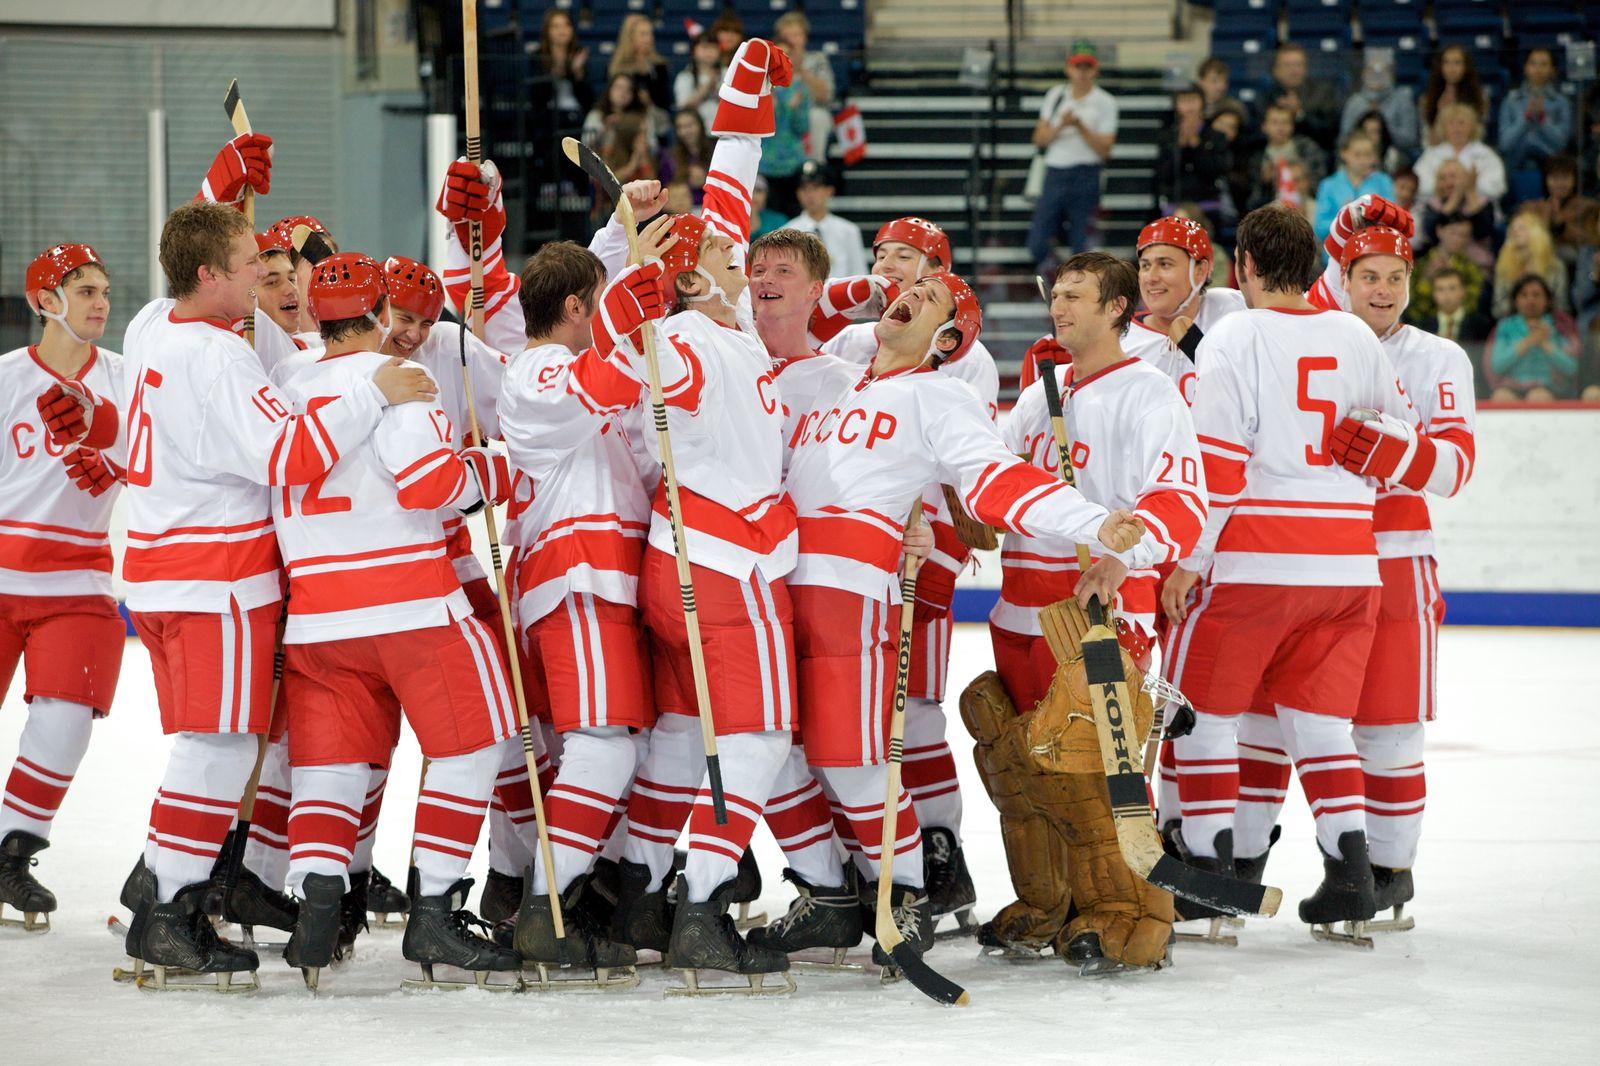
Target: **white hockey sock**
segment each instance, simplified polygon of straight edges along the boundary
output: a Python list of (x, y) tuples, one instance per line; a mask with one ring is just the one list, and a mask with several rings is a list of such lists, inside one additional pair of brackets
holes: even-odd
[(1339, 856), (1338, 840), (1343, 833), (1353, 830), (1365, 831), (1363, 781), (1349, 719), (1307, 712), (1278, 705), (1277, 713), (1285, 749), (1292, 760), (1315, 821), (1318, 842), (1325, 855)]
[(1265, 854), (1270, 846), (1272, 828), (1276, 825), (1285, 799), (1291, 771), (1291, 762), (1284, 748), (1279, 725), (1275, 717), (1247, 713), (1242, 715), (1239, 733), (1239, 795), (1235, 824), (1234, 855), (1236, 859), (1253, 859)]
[(772, 785), (772, 795), (764, 806), (763, 816), (784, 854), (790, 868), (809, 884), (820, 887), (838, 887), (843, 884), (844, 850), (835, 833), (829, 802), (807, 763), (803, 746), (792, 745)]
[(1239, 715), (1218, 715), (1197, 711), (1195, 727), (1189, 734), (1174, 741), (1175, 759), (1182, 815), (1182, 836), (1186, 847), (1193, 856), (1217, 858), (1215, 839), (1219, 831), (1233, 830), (1239, 785), (1238, 746)]
[(349, 868), (352, 874), (370, 870), (373, 865), (373, 850), (375, 842), (376, 827), (383, 803), (389, 771), (388, 767), (367, 766), (368, 776), (362, 807), (361, 821), (351, 862)]
[(673, 848), (687, 822), (696, 790), (705, 774), (705, 762), (698, 718), (671, 713), (661, 715), (650, 732), (649, 750), (637, 772), (629, 798), (628, 836), (623, 851), (623, 859), (649, 867), (652, 886), (659, 884), (673, 866)]
[(1395, 725), (1354, 727), (1353, 737), (1363, 771), (1369, 855), (1373, 864), (1407, 870), (1415, 864), (1421, 832), (1426, 793), (1424, 766), (1424, 724), (1417, 722)]
[[(888, 767), (881, 764), (876, 766), (838, 767), (812, 767), (830, 800), (837, 824), (842, 819), (860, 849), (855, 854), (858, 866), (870, 880), (877, 881), (881, 872), (882, 834)], [(921, 827), (909, 795), (902, 786), (896, 817), (896, 836), (892, 879), (896, 883), (920, 888), (924, 885)]]
[(689, 818), (689, 854), (684, 872), (689, 902), (705, 902), (718, 887), (735, 875), (738, 861), (748, 846), (778, 772), (792, 744), (792, 734), (788, 729), (735, 734), (718, 738), (727, 820), (726, 824), (716, 825), (708, 778), (701, 780)]
[[(532, 860), (537, 834), (530, 780), (520, 734), (514, 734), (499, 744), (500, 762), (489, 813), (489, 865), (495, 872), (519, 878)], [(539, 732), (534, 731), (536, 757), (542, 750)]]
[(1177, 769), (1175, 765), (1175, 743), (1170, 740), (1162, 740), (1158, 747), (1159, 770), (1156, 791), (1156, 805), (1157, 825), (1163, 827), (1182, 818)]
[(902, 772), (903, 783), (915, 806), (918, 822), (924, 827), (941, 827), (951, 830), (959, 846), (962, 814), (962, 802), (954, 757), (946, 738), (947, 724), (942, 705), (930, 699), (909, 698), (906, 703), (904, 749)]
[(174, 735), (170, 758), (152, 810), (152, 820), (147, 845), (147, 864), (158, 880), (158, 903), (170, 902), (181, 889), (208, 878), (230, 827), (234, 822), (245, 785), (253, 769), (258, 749), (258, 736), (243, 733), (209, 734), (183, 732)]
[(421, 896), (442, 895), (465, 874), (482, 827), (502, 755), (493, 744), (475, 752), (430, 761), (417, 804), (412, 854), (419, 875)]
[(243, 855), (243, 865), (262, 880), (267, 887), (282, 890), (285, 886), (289, 860), (288, 823), (292, 799), (291, 773), (288, 761), (287, 737), (269, 745), (264, 760), (256, 794), (249, 838)]
[(25, 831), (48, 841), (54, 819), (88, 747), (94, 711), (88, 706), (51, 698), (35, 697), (29, 705), (28, 717), (19, 740), (17, 757), (7, 781), (0, 807), (0, 842), (12, 831)]
[[(616, 814), (620, 798), (634, 774), (637, 750), (625, 727), (607, 726), (574, 730), (564, 734), (564, 758), (545, 802), (557, 893), (565, 892), (572, 881), (589, 870)], [(542, 855), (534, 857), (534, 893), (545, 894), (549, 891)]]
[(293, 799), (288, 826), (290, 862), (285, 884), (286, 891), (298, 897), (305, 877), (314, 873), (341, 877), (347, 891), (349, 886), (348, 872), (352, 861), (361, 824), (364, 798), (369, 788), (370, 769), (363, 763), (294, 767), (291, 773)]

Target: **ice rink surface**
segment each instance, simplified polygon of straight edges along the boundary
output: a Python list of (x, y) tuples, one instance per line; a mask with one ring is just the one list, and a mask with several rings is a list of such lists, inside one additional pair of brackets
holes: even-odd
[[(1600, 925), (1600, 833), (1592, 819), (1600, 792), (1600, 631), (1446, 629), (1441, 642), (1441, 719), (1428, 734), (1428, 817), (1417, 874), (1416, 931), (1383, 935), (1372, 953), (1312, 942), (1294, 907), (1321, 877), (1304, 800), (1294, 790), (1267, 878), (1286, 892), (1279, 916), (1247, 925), (1236, 950), (1181, 943), (1169, 971), (1109, 981), (1085, 981), (1054, 960), (1020, 966), (980, 960), (971, 941), (939, 944), (929, 961), (972, 993), (968, 1009), (941, 1009), (905, 985), (880, 989), (873, 975), (798, 974), (799, 993), (785, 999), (662, 1000), (667, 974), (648, 971), (640, 988), (623, 993), (496, 996), (473, 991), (402, 993), (398, 933), (377, 932), (360, 940), (355, 962), (324, 975), (318, 1000), (277, 957), (262, 958), (263, 989), (255, 997), (145, 993), (109, 980), (124, 955), (104, 926), (142, 841), (150, 802), (165, 759), (146, 656), (130, 641), (115, 713), (101, 723), (37, 872), (62, 903), (46, 936), (0, 929), (0, 1060), (8, 1064), (116, 1061), (321, 1063), (744, 1063), (994, 1063), (1600, 1062)], [(957, 718), (951, 727), (967, 802), (965, 843), (984, 918), (1012, 898), (992, 809), (971, 767), (970, 746)], [(402, 743), (379, 833), (378, 866), (402, 879), (418, 757)], [(952, 679), (961, 683), (991, 664), (986, 632), (962, 625), (956, 635)], [(779, 914), (789, 899), (776, 846), (763, 829), (756, 841), (766, 878), (765, 909)], [(23, 710), (18, 683), (0, 716), (0, 766), (12, 763)]]

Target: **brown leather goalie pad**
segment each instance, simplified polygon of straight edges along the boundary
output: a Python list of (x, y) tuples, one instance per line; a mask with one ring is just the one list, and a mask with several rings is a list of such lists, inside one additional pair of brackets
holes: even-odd
[(963, 720), (975, 741), (975, 762), (988, 794), (998, 810), (1008, 866), (1018, 899), (1002, 908), (993, 919), (994, 932), (1006, 942), (1041, 948), (1048, 946), (1064, 929), (1071, 901), (1066, 868), (1066, 842), (1058, 830), (1031, 801), (1028, 778), (1042, 776), (1022, 755), (1017, 743), (1019, 718), (997, 674), (991, 670), (977, 677), (963, 692), (959, 702)]
[[(1020, 720), (1025, 733), (1024, 746), (1032, 762), (1041, 770), (1073, 774), (1103, 774), (1104, 768), (1080, 643), (1090, 627), (1087, 615), (1075, 600), (1064, 600), (1039, 610), (1041, 630), (1057, 661), (1056, 671), (1046, 695), (1035, 708)], [(1131, 742), (1142, 749), (1154, 720), (1154, 706), (1142, 687), (1144, 678), (1126, 649), (1119, 649), (1128, 691), (1133, 706)]]
[(942, 485), (943, 495), (958, 539), (968, 547), (978, 550), (995, 550), (998, 546), (998, 537), (995, 529), (968, 514), (962, 504), (959, 492), (954, 486)]

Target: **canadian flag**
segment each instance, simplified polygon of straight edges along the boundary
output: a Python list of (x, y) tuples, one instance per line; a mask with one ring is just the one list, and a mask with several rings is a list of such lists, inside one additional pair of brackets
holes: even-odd
[(1280, 158), (1276, 164), (1275, 172), (1276, 182), (1276, 199), (1289, 208), (1299, 208), (1303, 207), (1300, 190), (1295, 180), (1292, 168), (1288, 160)]
[(857, 105), (849, 104), (839, 110), (834, 117), (834, 127), (845, 165), (855, 165), (867, 156), (867, 142), (864, 123)]

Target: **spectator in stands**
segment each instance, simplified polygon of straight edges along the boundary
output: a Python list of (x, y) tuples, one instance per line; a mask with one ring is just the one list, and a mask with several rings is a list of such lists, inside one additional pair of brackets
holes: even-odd
[(676, 109), (695, 109), (700, 115), (705, 126), (709, 127), (718, 105), (717, 91), (725, 69), (716, 39), (710, 32), (703, 32), (691, 43), (690, 62), (675, 78), (673, 100)]
[[(1042, 274), (1053, 256), (1055, 243), (1065, 226), (1067, 244), (1074, 253), (1088, 248), (1087, 235), (1100, 203), (1102, 166), (1110, 156), (1118, 131), (1118, 110), (1114, 99), (1096, 84), (1099, 64), (1095, 46), (1081, 39), (1070, 46), (1065, 61), (1066, 82), (1054, 86), (1046, 93), (1032, 137), (1033, 146), (1043, 152), (1046, 169), (1042, 191), (1034, 211), (1028, 239), (1029, 253)], [(1199, 90), (1194, 90), (1198, 115)]]
[(1167, 214), (1175, 202), (1194, 201), (1215, 220), (1222, 206), (1223, 181), (1231, 164), (1231, 145), (1225, 135), (1205, 122), (1203, 116), (1203, 94), (1196, 86), (1176, 90), (1173, 96), (1173, 115), (1169, 125), (1159, 135), (1157, 149), (1157, 191), (1161, 214)]
[(1564, 151), (1571, 139), (1573, 129), (1572, 103), (1555, 84), (1556, 66), (1553, 51), (1545, 46), (1530, 49), (1525, 61), (1523, 83), (1508, 93), (1499, 110), (1499, 148), (1508, 169), (1513, 172), (1535, 170), (1543, 161)]
[(1438, 310), (1433, 297), (1433, 282), (1436, 277), (1449, 269), (1461, 277), (1465, 288), (1464, 305), (1473, 310), (1481, 308), (1492, 262), (1489, 267), (1480, 264), (1472, 246), (1472, 223), (1464, 217), (1452, 216), (1439, 220), (1436, 229), (1438, 242), (1417, 264), (1412, 276), (1412, 293), (1408, 309), (1414, 321), (1423, 321)]
[(1523, 211), (1514, 216), (1507, 229), (1505, 242), (1495, 262), (1493, 296), (1490, 312), (1498, 319), (1512, 313), (1515, 289), (1526, 276), (1533, 275), (1544, 281), (1548, 301), (1555, 311), (1566, 311), (1570, 306), (1567, 268), (1556, 253), (1551, 234), (1536, 213)]
[(1230, 106), (1238, 108), (1244, 114), (1243, 104), (1229, 95), (1231, 71), (1227, 61), (1212, 55), (1202, 62), (1197, 70), (1196, 83), (1204, 97), (1204, 116), (1208, 121), (1214, 119), (1221, 111)]
[(1521, 210), (1537, 215), (1550, 231), (1558, 254), (1569, 269), (1577, 263), (1581, 248), (1600, 244), (1600, 200), (1576, 194), (1578, 172), (1576, 161), (1570, 155), (1559, 155), (1546, 160), (1543, 168), (1544, 198), (1526, 203)]
[(670, 106), (673, 99), (671, 79), (666, 61), (656, 50), (654, 24), (648, 16), (638, 13), (629, 13), (622, 22), (608, 72), (611, 77), (621, 74), (631, 75), (639, 92), (652, 107), (663, 108)]
[(1240, 146), (1247, 120), (1246, 112), (1242, 105), (1228, 100), (1208, 121), (1213, 131), (1227, 138), (1229, 146), (1229, 166), (1223, 178), (1231, 213), (1236, 217), (1238, 213), (1238, 205), (1245, 203), (1251, 191), (1251, 176), (1246, 158)]
[(557, 127), (562, 131), (580, 128), (586, 114), (594, 104), (595, 93), (587, 77), (588, 50), (578, 42), (574, 24), (568, 11), (553, 7), (546, 11), (541, 24), (539, 47), (536, 62), (536, 72), (546, 80), (538, 81), (536, 91), (541, 94), (539, 102), (554, 116)]
[(759, 171), (769, 179), (771, 206), (790, 218), (799, 212), (798, 183), (801, 166), (807, 159), (805, 141), (809, 131), (811, 99), (809, 90), (804, 79), (796, 78), (786, 87), (773, 86), (772, 95), (776, 126), (775, 134), (763, 142)]
[(1481, 251), (1485, 265), (1492, 261), (1489, 248), (1495, 229), (1494, 206), (1479, 193), (1468, 170), (1459, 160), (1445, 159), (1436, 173), (1434, 193), (1424, 201), (1419, 230), (1428, 245), (1437, 239), (1434, 230), (1438, 220), (1446, 218), (1467, 218), (1471, 223), (1471, 239)]
[(1440, 112), (1451, 104), (1465, 104), (1473, 110), (1480, 124), (1487, 123), (1489, 112), (1488, 97), (1469, 51), (1460, 44), (1450, 44), (1439, 50), (1434, 56), (1419, 107), (1422, 131), (1429, 146), (1441, 140), (1437, 124)]
[(615, 74), (609, 78), (604, 93), (584, 119), (582, 139), (598, 151), (602, 135), (621, 116), (628, 115), (636, 117), (646, 131), (652, 145), (659, 143), (665, 129), (665, 118), (639, 94), (631, 75)]
[(1394, 145), (1384, 116), (1379, 111), (1369, 111), (1354, 128), (1366, 134), (1372, 141), (1376, 150), (1378, 161), (1377, 168), (1386, 174), (1392, 175), (1402, 168), (1409, 165), (1410, 158)]
[(803, 210), (800, 214), (786, 222), (783, 227), (814, 233), (828, 249), (830, 260), (829, 277), (854, 277), (868, 274), (869, 266), (859, 226), (831, 213), (831, 202), (835, 193), (834, 181), (827, 165), (808, 159), (800, 170), (798, 194)]
[(786, 220), (782, 214), (768, 206), (769, 186), (767, 178), (757, 175), (752, 188), (751, 234), (752, 240), (774, 230), (782, 228)]
[(1467, 104), (1455, 103), (1441, 108), (1434, 126), (1439, 139), (1420, 156), (1415, 165), (1421, 194), (1426, 197), (1433, 195), (1438, 167), (1447, 159), (1458, 159), (1468, 170), (1479, 193), (1489, 201), (1498, 201), (1507, 191), (1506, 171), (1498, 155), (1481, 140), (1482, 124), (1476, 111)]
[(726, 6), (713, 22), (708, 31), (719, 47), (721, 55), (721, 66), (725, 68), (730, 61), (734, 52), (747, 36), (741, 19), (731, 6)]
[(599, 153), (621, 182), (657, 178), (652, 141), (647, 126), (636, 114), (623, 112), (601, 134)]
[(1263, 115), (1261, 130), (1266, 142), (1263, 148), (1253, 155), (1247, 168), (1252, 178), (1252, 188), (1247, 200), (1247, 209), (1252, 209), (1279, 199), (1280, 182), (1279, 165), (1301, 164), (1313, 191), (1327, 174), (1327, 155), (1315, 142), (1295, 129), (1294, 114), (1287, 106), (1269, 104)]
[(775, 25), (775, 40), (791, 59), (796, 78), (803, 80), (811, 96), (808, 143), (808, 156), (816, 160), (825, 160), (828, 141), (832, 128), (831, 107), (835, 92), (835, 82), (831, 63), (824, 52), (808, 50), (810, 24), (805, 15), (798, 11), (790, 11), (779, 18)]
[(1340, 126), (1340, 137), (1346, 135), (1374, 111), (1381, 115), (1392, 145), (1407, 156), (1407, 162), (1419, 152), (1418, 118), (1416, 102), (1410, 87), (1395, 85), (1394, 61), (1390, 53), (1368, 50), (1361, 77), (1361, 87), (1349, 96), (1344, 105)]
[(1550, 290), (1544, 278), (1530, 273), (1517, 280), (1512, 289), (1514, 312), (1500, 319), (1495, 328), (1487, 361), (1495, 385), (1491, 396), (1493, 400), (1546, 402), (1569, 395), (1578, 366), (1578, 342), (1570, 317), (1553, 313)]
[(671, 147), (661, 153), (659, 167), (660, 179), (664, 184), (682, 180), (689, 185), (696, 206), (702, 201), (712, 150), (712, 143), (699, 112), (693, 109), (682, 109), (674, 117), (674, 138)]
[(1341, 105), (1335, 85), (1328, 79), (1308, 80), (1308, 57), (1305, 49), (1298, 44), (1286, 43), (1277, 48), (1272, 65), (1272, 84), (1264, 95), (1268, 104), (1285, 103), (1294, 114), (1297, 128), (1327, 150), (1331, 150), (1338, 137)]
[(1358, 129), (1346, 134), (1340, 143), (1341, 168), (1323, 180), (1317, 188), (1314, 228), (1319, 242), (1326, 238), (1336, 215), (1344, 205), (1364, 195), (1373, 194), (1392, 199), (1394, 195), (1393, 180), (1377, 167), (1379, 159), (1377, 146), (1369, 135)]
[[(1395, 186), (1394, 202), (1416, 216), (1421, 212), (1418, 202), (1418, 180), (1414, 171), (1408, 167), (1400, 169), (1392, 175)], [(1420, 235), (1420, 226), (1417, 233)]]
[(685, 214), (700, 215), (700, 210), (694, 199), (693, 193), (687, 182), (677, 181), (666, 186), (667, 199), (663, 208), (664, 212), (671, 215)]
[(1432, 280), (1433, 313), (1416, 320), (1418, 325), (1426, 331), (1461, 344), (1480, 344), (1488, 338), (1493, 327), (1493, 320), (1469, 304), (1466, 280), (1461, 273), (1453, 268), (1446, 267), (1435, 274)]

